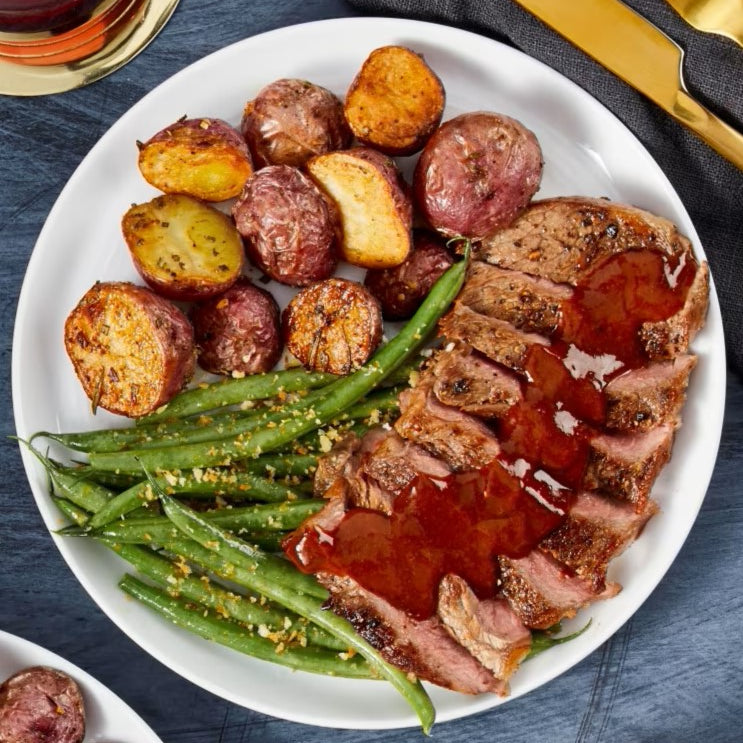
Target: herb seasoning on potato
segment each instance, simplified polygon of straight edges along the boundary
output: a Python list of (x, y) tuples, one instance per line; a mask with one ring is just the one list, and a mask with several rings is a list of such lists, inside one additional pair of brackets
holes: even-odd
[(214, 118), (187, 119), (183, 118), (157, 133), (144, 143), (139, 143), (139, 169), (146, 181), (164, 193), (183, 193), (211, 202), (223, 201), (238, 195), (247, 179), (253, 171), (252, 159), (245, 141), (235, 129), (223, 120)]
[(191, 196), (180, 194), (169, 194), (157, 197), (146, 203), (132, 206), (122, 218), (122, 231), (136, 269), (151, 288), (161, 295), (174, 300), (189, 301), (204, 299), (222, 292), (231, 286), (241, 274), (244, 262), (244, 251), (241, 237), (230, 218), (215, 208)]

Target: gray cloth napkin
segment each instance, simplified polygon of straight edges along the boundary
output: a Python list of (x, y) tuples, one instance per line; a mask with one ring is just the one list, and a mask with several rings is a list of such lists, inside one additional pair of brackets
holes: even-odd
[[(550, 66), (584, 88), (622, 120), (642, 142), (664, 171), (681, 198), (698, 232), (708, 258), (722, 310), (729, 366), (743, 376), (743, 172), (718, 155), (659, 108), (603, 68), (510, 0), (348, 0), (351, 5), (375, 15), (397, 15), (453, 25), (485, 35), (515, 47)], [(698, 32), (683, 22), (663, 0), (626, 0), (628, 4), (663, 30), (685, 49), (684, 76), (690, 93), (738, 130), (743, 132), (743, 49), (723, 37)]]

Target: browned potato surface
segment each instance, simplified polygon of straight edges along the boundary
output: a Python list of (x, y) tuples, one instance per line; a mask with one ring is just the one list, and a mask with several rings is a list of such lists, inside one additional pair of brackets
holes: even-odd
[(380, 302), (384, 318), (388, 320), (401, 320), (411, 318), (435, 282), (453, 264), (453, 259), (442, 240), (437, 234), (424, 230), (415, 229), (413, 233), (413, 248), (405, 261), (398, 266), (392, 268), (367, 271), (364, 283), (367, 288)]
[(180, 194), (168, 194), (157, 197), (146, 203), (132, 206), (122, 218), (122, 231), (135, 266), (146, 283), (160, 294), (171, 299), (187, 301), (202, 299), (221, 293), (234, 283), (241, 273), (244, 262), (244, 251), (241, 237), (230, 218), (215, 208), (191, 196)]
[(337, 265), (337, 246), (340, 229), (339, 218), (334, 204), (316, 184), (295, 167), (285, 165), (263, 167), (248, 180), (239, 200), (234, 204), (232, 212), (238, 229), (244, 240), (249, 259), (269, 277), (281, 283), (294, 286), (303, 286), (329, 277)]
[(392, 159), (368, 147), (357, 147), (349, 150), (332, 152), (311, 159), (306, 165), (310, 175), (333, 199), (340, 215), (342, 230), (340, 249), (341, 257), (351, 264), (368, 268), (383, 268), (398, 265), (404, 261), (411, 248), (412, 205), (409, 190)]
[(383, 329), (381, 312), (378, 301), (360, 284), (345, 279), (331, 278), (300, 290), (284, 311), (282, 320), (285, 342), (292, 354), (308, 369), (342, 375), (347, 374), (365, 363), (381, 341)]
[(149, 289), (124, 282), (100, 282), (91, 287), (66, 319), (64, 330), (65, 348), (86, 394), (91, 401), (93, 410), (100, 407), (112, 412), (137, 418), (153, 411), (171, 399), (192, 376), (195, 365), (193, 329), (186, 316), (174, 305)]
[(442, 124), (429, 140), (420, 155), (414, 174), (413, 187), (417, 205), (432, 227), (447, 236), (463, 236), (475, 239), (481, 238), (510, 223), (525, 207), (539, 187), (542, 171), (542, 156), (540, 147), (533, 133), (516, 120), (500, 114), (481, 111), (461, 115)]
[(277, 304), (269, 292), (251, 283), (245, 276), (221, 295), (197, 304), (192, 308), (191, 315), (198, 351), (198, 363), (203, 369), (218, 374), (250, 374), (268, 371), (278, 362), (282, 349), (280, 312)]
[(343, 114), (343, 104), (331, 91), (305, 80), (297, 79), (279, 79), (262, 88), (256, 97), (245, 106), (241, 123), (241, 131), (250, 148), (256, 167), (272, 164), (282, 164), (300, 167), (312, 156), (349, 146), (352, 136)]
[(187, 119), (183, 118), (157, 133), (145, 143), (139, 145), (139, 167), (143, 176), (152, 186), (166, 193), (184, 193), (211, 202), (218, 202), (237, 196), (253, 171), (252, 161), (246, 143), (237, 131), (222, 119), (209, 118)]
[(390, 155), (409, 155), (421, 149), (429, 137), (440, 123), (445, 105), (445, 90), (439, 78), (420, 55), (405, 47), (392, 45), (375, 49), (367, 58), (347, 91), (344, 108), (346, 119), (358, 141)]

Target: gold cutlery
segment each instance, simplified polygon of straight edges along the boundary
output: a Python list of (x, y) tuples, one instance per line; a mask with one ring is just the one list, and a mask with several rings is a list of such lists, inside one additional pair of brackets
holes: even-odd
[(700, 31), (722, 35), (731, 39), (743, 47), (743, 0), (667, 0), (668, 4), (690, 25)]
[(564, 2), (553, 0), (514, 0), (519, 4), (609, 70), (653, 101), (675, 119), (690, 129), (717, 152), (743, 170), (743, 136), (690, 96), (684, 84), (682, 73), (683, 50), (658, 28), (618, 0), (571, 0)]

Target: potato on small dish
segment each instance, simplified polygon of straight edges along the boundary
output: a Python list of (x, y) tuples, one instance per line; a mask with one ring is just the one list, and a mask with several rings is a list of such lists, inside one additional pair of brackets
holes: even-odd
[(122, 218), (122, 231), (135, 267), (150, 287), (163, 296), (174, 300), (189, 301), (203, 299), (223, 292), (236, 281), (242, 271), (244, 263), (244, 250), (241, 236), (230, 218), (214, 207), (186, 194), (166, 194), (130, 208)]
[(375, 49), (366, 59), (347, 91), (344, 107), (345, 117), (358, 141), (393, 156), (409, 155), (419, 151), (440, 123), (445, 105), (445, 92), (443, 84), (421, 55), (403, 46), (390, 45)]
[(253, 165), (249, 150), (241, 134), (225, 121), (215, 118), (183, 118), (160, 131), (143, 143), (138, 143), (139, 151), (138, 163), (140, 171), (147, 182), (162, 192), (188, 194), (205, 201), (218, 202), (237, 196), (253, 171)]
[(398, 265), (405, 260), (411, 248), (411, 232), (413, 212), (410, 190), (392, 159), (369, 147), (357, 147), (348, 150), (331, 152), (311, 159), (306, 166), (310, 175), (335, 202), (340, 216), (342, 235), (340, 246), (341, 257), (350, 264), (367, 268), (383, 268)]

